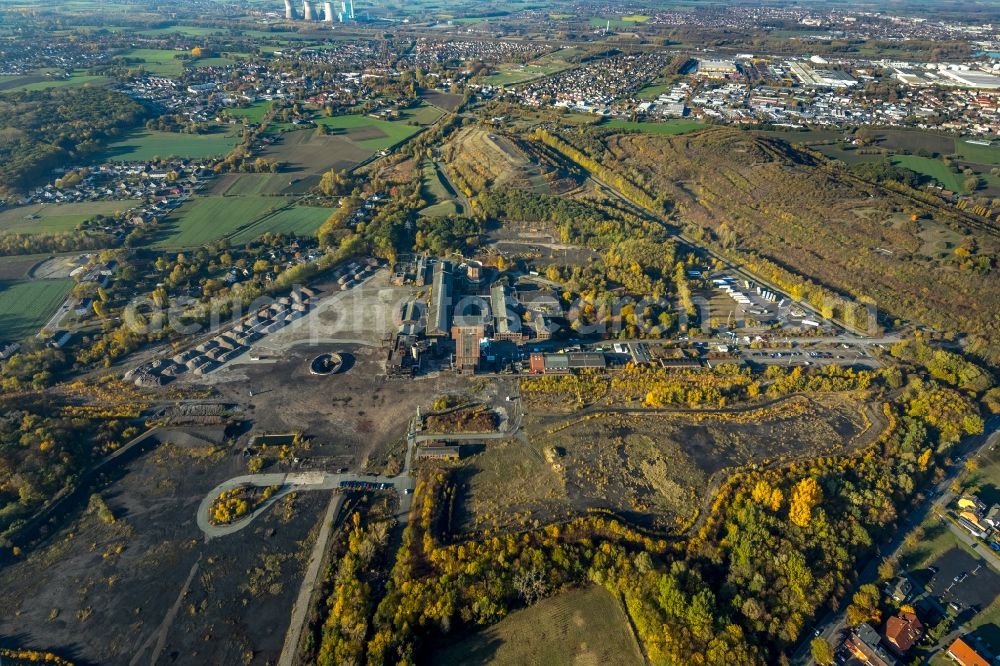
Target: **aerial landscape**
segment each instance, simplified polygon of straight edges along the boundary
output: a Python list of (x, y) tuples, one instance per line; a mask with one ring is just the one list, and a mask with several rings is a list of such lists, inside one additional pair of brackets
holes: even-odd
[(0, 0), (0, 664), (362, 666), (414, 665), (987, 666), (1000, 663), (1000, 0), (718, 0)]

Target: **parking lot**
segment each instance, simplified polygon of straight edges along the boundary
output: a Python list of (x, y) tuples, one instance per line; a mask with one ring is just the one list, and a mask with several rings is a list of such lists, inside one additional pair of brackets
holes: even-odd
[[(725, 271), (710, 274), (705, 288), (696, 291), (703, 308), (702, 319), (724, 328), (742, 333), (753, 331), (767, 331), (776, 326), (782, 329), (808, 331), (831, 331), (835, 329), (832, 323), (812, 313), (780, 292), (773, 291), (765, 286), (739, 278)], [(698, 271), (689, 271), (689, 277), (705, 277)]]
[(855, 366), (875, 369), (881, 367), (881, 363), (863, 348), (841, 345), (825, 345), (814, 349), (807, 348), (801, 349), (771, 349), (759, 350), (747, 349), (740, 352), (743, 359), (749, 363), (761, 365), (817, 366), (830, 365)]
[(951, 611), (957, 613), (960, 620), (964, 620), (990, 605), (1000, 594), (1000, 577), (987, 566), (963, 550), (955, 548), (947, 552), (932, 563), (930, 569), (933, 575), (926, 585), (927, 590), (938, 598), (942, 606), (950, 607)]

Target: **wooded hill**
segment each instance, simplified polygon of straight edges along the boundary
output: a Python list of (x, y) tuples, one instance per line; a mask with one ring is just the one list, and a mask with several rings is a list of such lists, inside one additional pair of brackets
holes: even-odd
[(84, 87), (76, 89), (64, 88), (16, 93), (0, 99), (0, 192), (19, 192), (40, 183), (53, 168), (82, 160), (105, 147), (107, 143), (140, 123), (146, 113), (142, 106), (123, 94), (103, 88)]
[(996, 366), (1000, 361), (1000, 343), (992, 333), (1000, 323), (1000, 285), (995, 266), (1000, 238), (984, 226), (973, 226), (959, 211), (928, 205), (913, 197), (914, 191), (895, 192), (864, 181), (820, 157), (799, 150), (782, 141), (732, 129), (717, 128), (673, 137), (628, 133), (611, 134), (592, 130), (567, 130), (561, 137), (603, 166), (655, 198), (667, 200), (671, 217), (694, 238), (726, 253), (796, 296), (822, 302), (821, 286), (870, 304), (896, 318), (916, 321), (945, 333), (966, 334), (967, 349)]

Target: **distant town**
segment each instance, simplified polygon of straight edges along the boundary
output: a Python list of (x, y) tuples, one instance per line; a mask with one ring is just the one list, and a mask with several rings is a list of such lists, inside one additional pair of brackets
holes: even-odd
[(1000, 657), (1000, 11), (989, 2), (782, 2), (382, 0), (82, 0), (53, 4), (10, 0), (0, 12), (0, 664), (209, 664), (262, 666), (438, 664), (676, 666), (995, 665)]

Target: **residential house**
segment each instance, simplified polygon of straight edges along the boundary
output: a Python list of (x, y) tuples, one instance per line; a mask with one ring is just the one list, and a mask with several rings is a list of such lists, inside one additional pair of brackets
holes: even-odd
[(898, 661), (881, 645), (880, 636), (876, 630), (867, 623), (863, 623), (857, 627), (845, 641), (844, 646), (861, 662), (870, 666), (898, 666)]
[(950, 645), (946, 654), (960, 666), (989, 666), (989, 661), (980, 654), (967, 642), (963, 638), (959, 637)]
[(885, 634), (886, 640), (900, 655), (904, 655), (919, 641), (923, 634), (923, 625), (913, 611), (904, 609), (897, 615), (891, 617), (887, 620)]
[(911, 582), (906, 576), (900, 575), (895, 580), (890, 589), (886, 591), (892, 598), (895, 601), (900, 603), (906, 601), (912, 593), (913, 587)]

